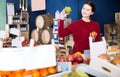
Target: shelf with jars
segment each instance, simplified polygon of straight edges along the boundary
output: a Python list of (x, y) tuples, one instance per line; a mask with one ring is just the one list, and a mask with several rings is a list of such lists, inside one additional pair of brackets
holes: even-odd
[[(29, 38), (29, 16), (28, 11), (21, 11), (21, 13), (20, 14), (16, 13), (16, 15), (14, 15), (12, 19), (12, 23), (10, 24), (9, 25), (9, 29), (10, 29), (14, 28), (19, 30), (20, 31), (20, 35), (19, 33), (20, 37), (25, 37), (26, 40), (30, 39)], [(10, 37), (15, 38), (13, 37), (17, 37), (16, 36), (10, 33), (10, 35), (9, 33)]]

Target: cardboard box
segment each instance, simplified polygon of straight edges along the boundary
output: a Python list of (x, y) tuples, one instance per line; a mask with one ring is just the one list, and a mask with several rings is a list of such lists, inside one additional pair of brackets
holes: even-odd
[(116, 66), (111, 63), (96, 57), (95, 58), (91, 60), (90, 65), (91, 67), (96, 68), (100, 71), (104, 72), (104, 74), (105, 72), (107, 76), (108, 75), (110, 77), (120, 77), (120, 68)]
[(113, 41), (112, 40), (112, 39), (111, 35), (110, 35), (112, 31), (111, 28), (111, 24), (104, 24), (104, 33), (105, 39), (109, 42)]
[[(111, 44), (111, 43), (116, 44), (120, 41), (120, 24), (112, 23), (107, 23), (109, 24), (104, 24), (104, 35), (107, 42)], [(120, 22), (120, 21), (119, 20), (119, 22)]]
[(96, 68), (89, 66), (91, 65), (83, 64), (79, 64), (76, 69), (76, 71), (80, 71), (87, 72), (85, 73), (92, 75), (89, 77), (111, 77), (107, 75), (103, 72)]
[(42, 45), (40, 46), (33, 47), (29, 47), (13, 48), (1, 48), (0, 51), (0, 70), (12, 71), (22, 69), (30, 70), (39, 68), (43, 68), (53, 66), (57, 65), (56, 64), (56, 53), (54, 45)]
[(120, 68), (116, 66), (105, 60), (103, 60), (97, 57), (101, 54), (103, 54), (107, 53), (107, 48), (106, 41), (103, 36), (102, 40), (104, 41), (96, 42), (92, 42), (90, 38), (89, 37), (90, 45), (90, 51), (91, 51), (90, 55), (91, 59), (90, 63), (90, 67), (97, 69), (100, 71), (104, 72), (107, 76), (108, 74), (108, 77), (120, 77)]

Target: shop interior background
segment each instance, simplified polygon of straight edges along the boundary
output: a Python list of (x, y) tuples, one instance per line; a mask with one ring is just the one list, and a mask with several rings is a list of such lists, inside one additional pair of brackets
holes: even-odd
[[(35, 20), (38, 15), (45, 14), (49, 13), (54, 15), (56, 11), (57, 10), (62, 11), (62, 9), (66, 6), (70, 6), (72, 8), (72, 12), (68, 17), (72, 19), (72, 21), (78, 20), (81, 16), (81, 15), (80, 11), (82, 6), (85, 1), (91, 1), (95, 3), (96, 7), (96, 11), (93, 17), (91, 18), (100, 23), (101, 31), (101, 32), (104, 36), (104, 24), (109, 23), (114, 23), (115, 21), (115, 12), (120, 12), (120, 0), (46, 0), (46, 9), (44, 10), (36, 11), (32, 12), (34, 11), (31, 11), (31, 0), (28, 0), (28, 11), (30, 16), (29, 20), (30, 28), (30, 32), (34, 29), (36, 28), (35, 21)], [(15, 13), (19, 8), (19, 0), (6, 0), (6, 4), (7, 2), (11, 2), (15, 4)], [(4, 5), (3, 2), (2, 5)], [(7, 16), (6, 17), (7, 19)], [(7, 20), (6, 21), (7, 23)]]

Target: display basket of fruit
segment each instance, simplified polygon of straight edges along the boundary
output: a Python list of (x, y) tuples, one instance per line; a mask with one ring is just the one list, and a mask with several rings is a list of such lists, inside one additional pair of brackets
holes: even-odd
[(120, 53), (120, 46), (118, 45), (111, 45), (113, 46), (108, 46), (107, 48), (107, 52), (111, 57), (115, 57), (113, 56)]
[(30, 70), (32, 69), (43, 68), (53, 66), (57, 65), (56, 64), (56, 56), (55, 49), (54, 45), (42, 45), (34, 47), (29, 47), (13, 48), (1, 48), (0, 51), (0, 70), (12, 71), (22, 69)]
[(110, 77), (120, 77), (120, 56), (118, 60), (118, 58), (115, 58), (111, 60), (107, 57), (105, 56), (101, 56), (103, 57), (98, 58), (100, 57), (95, 57), (92, 61), (91, 59), (90, 66), (99, 70), (105, 73), (107, 74), (105, 75), (108, 75)]

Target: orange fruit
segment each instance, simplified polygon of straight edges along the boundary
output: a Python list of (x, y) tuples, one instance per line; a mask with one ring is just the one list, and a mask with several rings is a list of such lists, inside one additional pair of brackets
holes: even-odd
[(3, 76), (4, 74), (4, 72), (2, 71), (0, 71), (0, 76)]
[(23, 77), (21, 73), (17, 72), (14, 74), (14, 77)]
[(96, 37), (97, 35), (98, 34), (94, 31), (91, 33), (92, 37)]
[(32, 77), (40, 77), (39, 71), (37, 70), (33, 70), (32, 73)]
[(0, 71), (0, 77), (5, 77), (10, 75), (11, 73), (11, 71)]
[(44, 77), (48, 75), (48, 73), (47, 68), (43, 68), (39, 70), (41, 77)]
[(15, 77), (14, 74), (15, 73), (11, 73), (8, 77)]
[(11, 74), (11, 71), (3, 71), (4, 75), (8, 76), (9, 75)]
[(31, 75), (31, 71), (29, 70), (25, 70), (27, 71), (24, 71), (22, 75), (23, 77), (26, 76)]
[(48, 67), (48, 69), (47, 69), (49, 74), (55, 74), (56, 72), (56, 70), (54, 66), (52, 67)]
[(23, 69), (19, 70), (12, 71), (12, 74), (9, 76), (12, 77), (22, 77), (22, 73), (23, 74), (25, 70)]

